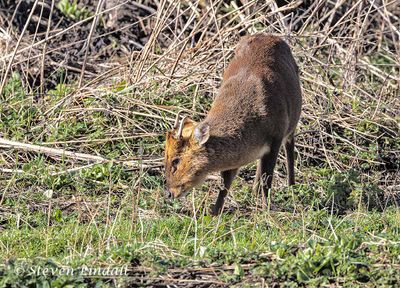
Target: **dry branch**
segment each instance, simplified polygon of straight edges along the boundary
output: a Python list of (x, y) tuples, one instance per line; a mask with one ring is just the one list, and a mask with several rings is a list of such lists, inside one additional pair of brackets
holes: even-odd
[(66, 157), (71, 159), (89, 161), (94, 161), (99, 163), (103, 162), (107, 162), (108, 160), (100, 156), (93, 155), (82, 153), (69, 151), (62, 149), (53, 148), (37, 145), (25, 143), (9, 140), (2, 138), (0, 138), (0, 146), (11, 149), (15, 149), (29, 152), (42, 153), (51, 156), (62, 157)]
[[(133, 168), (138, 166), (142, 168), (151, 168), (158, 167), (162, 166), (162, 158), (153, 159), (131, 160), (112, 160), (105, 158), (101, 156), (82, 153), (70, 151), (63, 149), (53, 148), (37, 145), (10, 140), (0, 138), (0, 147), (28, 152), (42, 153), (52, 157), (57, 157), (66, 158), (74, 160), (78, 160), (99, 163), (104, 163), (111, 162), (123, 164), (125, 166)], [(20, 170), (6, 169), (1, 169), (5, 172), (14, 172)], [(71, 171), (75, 171), (77, 170), (86, 168), (85, 166), (80, 168), (72, 168)]]

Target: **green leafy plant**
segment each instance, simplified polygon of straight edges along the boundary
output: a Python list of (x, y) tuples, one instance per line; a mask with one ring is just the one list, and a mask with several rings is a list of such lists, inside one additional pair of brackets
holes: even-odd
[(85, 8), (79, 8), (77, 2), (77, 0), (74, 0), (72, 3), (68, 0), (60, 0), (57, 5), (57, 8), (67, 17), (74, 20), (83, 20), (91, 16), (91, 13)]

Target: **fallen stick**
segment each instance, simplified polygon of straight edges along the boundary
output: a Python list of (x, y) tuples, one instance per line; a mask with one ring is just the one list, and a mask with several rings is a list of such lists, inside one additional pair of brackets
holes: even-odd
[(71, 158), (81, 160), (101, 162), (105, 162), (109, 161), (108, 159), (98, 156), (88, 154), (69, 151), (62, 149), (53, 148), (36, 145), (9, 140), (0, 137), (0, 146), (8, 148), (17, 149), (25, 151), (29, 151), (33, 152), (42, 153), (53, 156), (58, 156)]
[(53, 148), (37, 145), (19, 142), (0, 138), (0, 147), (3, 147), (11, 149), (16, 149), (20, 150), (46, 154), (52, 156), (65, 157), (73, 159), (78, 160), (90, 161), (98, 163), (104, 163), (111, 162), (120, 163), (124, 166), (131, 167), (139, 166), (143, 168), (150, 168), (159, 167), (163, 165), (162, 158), (156, 159), (129, 160), (113, 160), (105, 158), (101, 156), (94, 155), (83, 153), (68, 151), (63, 149)]

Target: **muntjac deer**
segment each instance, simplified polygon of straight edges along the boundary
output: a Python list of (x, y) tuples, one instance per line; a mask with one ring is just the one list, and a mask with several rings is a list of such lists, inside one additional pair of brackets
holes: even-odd
[(294, 134), (301, 112), (302, 100), (298, 69), (289, 47), (280, 37), (261, 33), (253, 35), (243, 37), (239, 42), (235, 50), (235, 56), (224, 72), (222, 85), (206, 118), (201, 123), (196, 123), (186, 116), (179, 122), (180, 112), (176, 118), (174, 128), (166, 133), (165, 162), (165, 167), (167, 191), (167, 196), (177, 198), (182, 196), (192, 188), (202, 183), (210, 172), (221, 171), (224, 187), (219, 193), (216, 203), (211, 210), (214, 215), (221, 212), (225, 197), (238, 170), (242, 166), (259, 159), (255, 180), (266, 194), (271, 187), (273, 173), (281, 144), (285, 143), (288, 179), (289, 186), (295, 183), (294, 168)]

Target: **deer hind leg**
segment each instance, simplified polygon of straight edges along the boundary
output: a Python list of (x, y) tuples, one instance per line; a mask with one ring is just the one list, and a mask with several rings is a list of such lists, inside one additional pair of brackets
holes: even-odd
[(262, 187), (263, 192), (265, 197), (265, 201), (268, 201), (268, 192), (271, 188), (272, 184), (273, 173), (277, 160), (281, 144), (281, 141), (274, 141), (271, 145), (270, 151), (263, 156), (260, 160), (257, 174), (259, 174), (259, 187)]
[(216, 203), (212, 207), (212, 213), (213, 215), (217, 215), (221, 213), (225, 198), (229, 190), (235, 176), (238, 170), (239, 169), (231, 169), (233, 170), (228, 170), (220, 172), (223, 179), (223, 183), (224, 187), (219, 191), (219, 194)]
[(253, 187), (253, 191), (258, 192), (260, 188), (261, 180), (261, 160), (259, 160), (257, 164), (257, 168), (256, 173), (254, 180)]
[(290, 185), (294, 185), (295, 183), (294, 163), (295, 159), (295, 150), (294, 152), (295, 145), (295, 141), (294, 136), (292, 133), (287, 139), (285, 144), (286, 164), (288, 176), (288, 184)]

